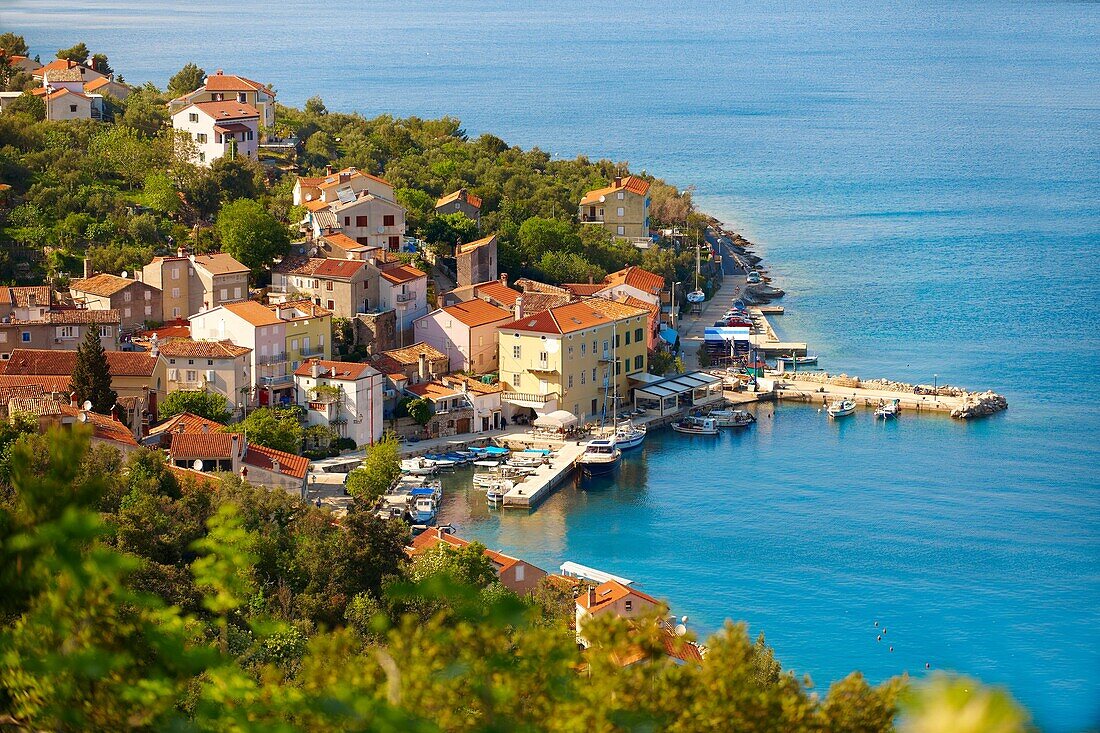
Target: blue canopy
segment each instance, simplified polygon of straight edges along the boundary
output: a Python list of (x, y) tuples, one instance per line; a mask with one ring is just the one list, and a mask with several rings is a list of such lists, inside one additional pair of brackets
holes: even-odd
[(510, 453), (509, 449), (493, 446), (486, 446), (488, 447), (471, 449), (488, 455), (504, 455)]
[(678, 338), (678, 332), (674, 329), (665, 325), (660, 331), (660, 338), (668, 344), (674, 346)]
[(435, 491), (434, 489), (426, 487), (421, 487), (419, 488), (415, 488), (410, 491), (411, 495), (415, 497), (424, 496), (430, 496), (434, 495)]

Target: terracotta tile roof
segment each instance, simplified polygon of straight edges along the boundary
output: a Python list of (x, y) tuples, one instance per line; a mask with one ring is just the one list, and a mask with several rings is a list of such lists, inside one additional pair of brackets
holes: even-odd
[(234, 359), (251, 353), (252, 349), (237, 345), (228, 340), (214, 341), (196, 341), (188, 339), (170, 339), (157, 345), (162, 356), (170, 358)]
[(621, 320), (648, 314), (649, 312), (648, 308), (642, 308), (630, 305), (626, 303), (600, 297), (584, 298), (585, 302), (608, 317), (617, 320)]
[(609, 323), (613, 320), (596, 310), (586, 302), (580, 301), (524, 316), (523, 318), (500, 326), (501, 329), (541, 333), (566, 334)]
[(226, 310), (236, 315), (252, 325), (258, 327), (276, 325), (281, 322), (274, 312), (266, 306), (255, 301), (248, 300), (222, 305)]
[(30, 72), (36, 78), (42, 78), (47, 72), (82, 68), (93, 74), (99, 74), (91, 68), (66, 59), (56, 59)]
[(259, 112), (251, 105), (234, 101), (208, 101), (192, 103), (178, 112), (194, 107), (216, 120), (221, 121), (259, 118)]
[(105, 86), (115, 83), (119, 84), (121, 86), (127, 86), (119, 82), (115, 82), (107, 77), (101, 77), (99, 78), (84, 84), (84, 90), (87, 92), (92, 92)]
[(353, 381), (378, 373), (372, 366), (366, 363), (358, 363), (312, 359), (304, 362), (294, 371), (295, 376), (312, 377), (312, 364), (317, 363), (324, 369), (319, 378)]
[(215, 486), (221, 482), (216, 476), (202, 472), (187, 468), (183, 468), (170, 464), (166, 464), (167, 469), (177, 477), (177, 479), (185, 481), (190, 480), (209, 486)]
[(159, 339), (163, 341), (174, 338), (190, 339), (191, 335), (190, 323), (180, 320), (179, 321), (164, 325), (158, 328), (139, 332), (138, 336), (142, 338), (151, 338), (154, 334)]
[(579, 296), (589, 296), (594, 295), (607, 287), (604, 283), (587, 284), (585, 283), (563, 283), (562, 287), (574, 295)]
[(274, 463), (278, 461), (279, 465), (278, 473), (301, 479), (305, 478), (309, 464), (309, 459), (258, 445), (249, 445), (242, 460), (246, 464), (269, 471), (275, 471)]
[(330, 206), (331, 202), (327, 202), (320, 199), (303, 202), (301, 205), (309, 211), (314, 212), (322, 210), (327, 210)]
[(471, 328), (512, 318), (512, 312), (479, 299), (475, 299), (443, 308), (442, 312)]
[(654, 318), (659, 318), (660, 308), (657, 304), (628, 295), (611, 298), (611, 300), (637, 308), (645, 310)]
[(523, 294), (524, 308), (524, 313), (535, 313), (554, 308), (570, 303), (575, 299), (573, 295), (568, 293), (559, 294), (538, 292), (527, 292)]
[(43, 392), (69, 394), (71, 378), (70, 374), (60, 375), (14, 375), (0, 374), (0, 390), (7, 390), (22, 387), (37, 387)]
[(603, 188), (588, 191), (581, 200), (581, 205), (600, 203), (600, 198), (622, 191), (628, 191), (635, 194), (644, 196), (648, 193), (650, 186), (649, 182), (635, 176), (628, 176), (623, 178), (618, 186), (614, 185)]
[(149, 430), (148, 435), (152, 436), (159, 435), (167, 435), (187, 433), (200, 434), (220, 433), (223, 428), (221, 424), (190, 412), (184, 412), (172, 417)]
[(456, 254), (465, 254), (473, 251), (479, 248), (496, 242), (497, 238), (497, 235), (492, 235), (467, 243), (459, 245), (456, 249)]
[[(264, 306), (274, 314), (284, 312), (282, 321), (295, 321), (321, 317), (331, 316), (333, 312), (304, 298), (299, 300), (290, 300), (280, 304), (271, 304)], [(301, 315), (296, 315), (292, 316), (285, 312), (289, 309), (301, 312)]]
[(381, 276), (391, 283), (400, 284), (412, 281), (421, 278), (426, 277), (426, 273), (410, 265), (402, 265), (381, 271)]
[(129, 428), (117, 420), (110, 417), (92, 412), (87, 412), (63, 403), (58, 403), (63, 417), (72, 417), (91, 426), (94, 438), (136, 447), (138, 444)]
[(321, 261), (314, 273), (317, 277), (334, 279), (349, 280), (357, 274), (367, 264), (361, 260), (353, 260), (328, 258)]
[(434, 208), (438, 208), (461, 198), (475, 208), (480, 209), (482, 205), (482, 198), (470, 193), (465, 189), (459, 189), (459, 190), (446, 195), (438, 199)]
[(605, 279), (605, 285), (612, 286), (625, 284), (651, 294), (655, 295), (665, 288), (665, 277), (636, 266), (631, 266), (610, 274)]
[(38, 417), (47, 416), (62, 416), (59, 402), (51, 397), (43, 396), (36, 397), (14, 397), (9, 399), (6, 406), (9, 414), (14, 413), (23, 413)]
[(468, 391), (477, 393), (481, 395), (500, 393), (504, 392), (504, 387), (502, 383), (498, 382), (487, 384), (474, 377), (456, 373), (441, 377), (440, 380), (443, 384), (449, 386), (465, 384)]
[(120, 313), (117, 309), (104, 310), (86, 309), (52, 310), (43, 314), (43, 322), (56, 325), (112, 324), (120, 324), (121, 320)]
[(250, 271), (249, 268), (238, 261), (230, 255), (225, 253), (215, 253), (211, 254), (195, 255), (193, 261), (196, 266), (200, 266), (213, 275), (229, 274), (234, 273), (246, 273)]
[(617, 581), (611, 580), (597, 586), (593, 593), (593, 601), (590, 605), (587, 593), (581, 593), (576, 600), (576, 605), (592, 614), (598, 613), (616, 602), (629, 596), (657, 605), (661, 605), (658, 600), (638, 590), (622, 584)]
[[(18, 348), (12, 351), (9, 359), (0, 363), (0, 367), (5, 375), (51, 375), (56, 376), (71, 375), (75, 369), (77, 350), (23, 349)], [(159, 359), (146, 352), (107, 351), (106, 355), (111, 377), (152, 376)]]
[(521, 293), (499, 281), (491, 281), (473, 286), (476, 297), (489, 300), (502, 307), (509, 308), (513, 307), (517, 299), (520, 297)]
[(376, 181), (392, 188), (392, 184), (384, 178), (364, 172), (355, 168), (347, 168), (328, 176), (317, 186), (322, 189), (331, 188), (348, 182), (355, 177), (361, 177)]
[(405, 390), (420, 397), (426, 397), (433, 400), (450, 398), (459, 395), (461, 391), (434, 381), (408, 386)]
[[(334, 232), (323, 235), (321, 238), (334, 247), (348, 252), (373, 249), (379, 249), (375, 246), (361, 244), (348, 236), (340, 232)], [(326, 208), (329, 205), (325, 204)]]
[(32, 295), (37, 306), (51, 306), (54, 300), (52, 288), (46, 286), (26, 286), (20, 287), (0, 286), (0, 307), (7, 306), (28, 307)]
[(135, 284), (137, 281), (106, 273), (101, 273), (85, 279), (75, 279), (70, 284), (70, 290), (105, 297), (109, 297)]
[(312, 177), (300, 176), (295, 180), (302, 188), (316, 188), (325, 181), (325, 176)]
[(238, 435), (222, 432), (212, 432), (208, 433), (196, 432), (192, 433), (185, 432), (171, 434), (169, 453), (173, 460), (216, 459), (233, 459), (234, 450), (240, 439)]
[[(422, 554), (441, 544), (454, 548), (460, 548), (470, 545), (470, 541), (461, 538), (433, 527), (418, 535), (407, 549), (407, 554), (412, 557)], [(493, 564), (498, 575), (522, 560), (518, 559), (490, 549), (486, 549), (482, 552)]]
[(288, 275), (313, 275), (317, 267), (323, 262), (322, 258), (290, 257), (284, 259), (272, 269), (273, 273)]
[(409, 346), (382, 352), (381, 356), (388, 357), (400, 365), (406, 366), (417, 365), (419, 361), (419, 355), (424, 354), (427, 358), (429, 362), (448, 359), (446, 355), (428, 344), (419, 342)]
[(218, 72), (212, 75), (208, 75), (203, 88), (207, 91), (260, 91), (272, 96), (276, 95), (269, 87), (247, 78), (241, 76), (225, 74)]

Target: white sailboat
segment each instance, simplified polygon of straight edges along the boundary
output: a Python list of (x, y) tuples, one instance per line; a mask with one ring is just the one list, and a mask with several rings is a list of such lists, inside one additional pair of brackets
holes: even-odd
[(687, 302), (695, 304), (702, 303), (705, 299), (705, 292), (699, 288), (700, 268), (700, 245), (697, 239), (696, 267), (695, 280), (695, 289), (686, 295)]

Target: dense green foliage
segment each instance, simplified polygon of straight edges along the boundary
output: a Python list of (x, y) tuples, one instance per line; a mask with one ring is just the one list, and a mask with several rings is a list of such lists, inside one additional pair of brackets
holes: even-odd
[(348, 475), (346, 486), (347, 493), (361, 501), (368, 504), (387, 491), (400, 474), (400, 446), (394, 437), (387, 436), (366, 449), (366, 455), (362, 464)]
[(291, 409), (262, 407), (250, 412), (244, 420), (232, 427), (233, 432), (243, 432), (251, 443), (293, 454), (300, 454), (304, 437), (304, 430), (297, 410)]
[(217, 218), (216, 227), (224, 250), (243, 264), (257, 271), (270, 267), (276, 259), (286, 255), (290, 247), (290, 231), (257, 202), (245, 197), (223, 206)]
[[(899, 678), (873, 688), (856, 672), (817, 697), (806, 683), (783, 671), (763, 640), (751, 641), (740, 626), (729, 625), (708, 641), (704, 663), (676, 665), (664, 656), (664, 644), (651, 618), (625, 622), (599, 617), (584, 626), (593, 648), (580, 653), (565, 620), (573, 602), (547, 584), (528, 600), (505, 591), (477, 544), (457, 551), (436, 549), (408, 563), (403, 552), (408, 530), (356, 507), (339, 523), (286, 494), (255, 489), (233, 477), (197, 482), (169, 468), (153, 451), (140, 451), (123, 461), (113, 449), (87, 447), (86, 431), (16, 438), (10, 479), (0, 483), (0, 672), (0, 706), (6, 726), (39, 730), (332, 730), (445, 731), (710, 730), (874, 733), (892, 730), (900, 699), (909, 701), (899, 720), (902, 731), (1023, 731), (1027, 720), (1008, 696), (970, 681), (938, 677), (899, 696), (907, 682)], [(620, 662), (627, 655), (643, 660), (624, 668)]]
[(219, 423), (227, 423), (232, 417), (232, 409), (227, 399), (221, 394), (204, 390), (194, 391), (175, 391), (170, 393), (161, 402), (159, 406), (159, 416), (163, 421), (182, 413), (188, 412)]
[(94, 412), (106, 414), (113, 408), (117, 401), (117, 394), (112, 388), (112, 382), (105, 350), (102, 345), (98, 327), (90, 325), (77, 349), (76, 362), (71, 380), (71, 388), (81, 402), (90, 401)]

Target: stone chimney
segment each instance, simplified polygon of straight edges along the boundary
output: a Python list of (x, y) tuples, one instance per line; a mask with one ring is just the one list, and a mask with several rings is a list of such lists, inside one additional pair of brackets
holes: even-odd
[(515, 320), (521, 320), (524, 316), (524, 299), (522, 295), (517, 297), (516, 301), (514, 305), (514, 311), (513, 315)]
[(499, 280), (501, 284), (507, 287), (508, 285), (508, 273), (501, 273), (499, 276)]
[(325, 167), (326, 174), (327, 176), (331, 176), (334, 172), (333, 166), (331, 164), (327, 164)]
[(428, 377), (428, 370), (427, 355), (421, 352), (418, 356), (418, 373), (420, 381), (427, 381)]
[(620, 187), (622, 184), (622, 176), (618, 175), (617, 174), (614, 178), (614, 187)]
[(79, 407), (79, 402), (78, 397), (75, 391), (70, 394), (70, 406), (74, 408)]
[(272, 458), (272, 470), (276, 473), (281, 473), (281, 467), (280, 463), (278, 459)]
[(312, 378), (316, 379), (320, 377), (322, 372), (322, 367), (319, 360), (313, 358), (310, 365), (310, 373)]
[(83, 277), (86, 278), (90, 277), (93, 273), (91, 266), (90, 266), (88, 258), (84, 258), (83, 263)]
[(28, 306), (29, 308), (33, 308), (37, 307), (37, 300), (36, 293), (31, 292), (27, 294)]
[(587, 605), (590, 610), (595, 604), (595, 589), (590, 586), (587, 589)]
[(177, 248), (177, 256), (181, 258), (185, 256), (185, 250), (182, 245)]

